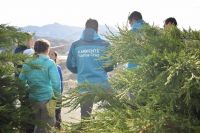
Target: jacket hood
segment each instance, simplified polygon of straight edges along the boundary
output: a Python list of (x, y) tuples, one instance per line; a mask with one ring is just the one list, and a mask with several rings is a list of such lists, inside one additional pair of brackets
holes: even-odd
[(99, 39), (100, 39), (100, 37), (94, 29), (90, 28), (86, 28), (83, 32), (81, 36), (81, 39), (87, 41), (93, 41)]

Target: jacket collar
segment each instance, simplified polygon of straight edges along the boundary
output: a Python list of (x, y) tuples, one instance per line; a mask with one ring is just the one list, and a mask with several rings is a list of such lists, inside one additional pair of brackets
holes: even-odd
[(40, 58), (49, 59), (49, 56), (48, 56), (44, 54), (38, 54)]

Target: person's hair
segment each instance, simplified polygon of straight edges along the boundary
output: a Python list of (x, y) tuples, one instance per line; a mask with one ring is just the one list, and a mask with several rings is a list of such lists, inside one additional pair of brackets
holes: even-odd
[(98, 21), (94, 19), (89, 19), (86, 21), (85, 28), (91, 28), (95, 30), (96, 31), (98, 31)]
[(142, 18), (142, 16), (140, 12), (136, 11), (135, 11), (131, 13), (128, 18), (129, 21), (136, 20), (141, 20)]
[[(52, 51), (54, 54), (56, 58), (57, 58), (58, 54), (56, 51)], [(53, 60), (55, 61), (55, 63), (58, 61), (56, 60), (58, 59)]]
[(55, 57), (59, 56), (58, 55), (57, 51), (54, 51)]
[(174, 25), (175, 26), (177, 26), (177, 22), (175, 18), (171, 17), (170, 17), (166, 19), (164, 23), (165, 23), (165, 25), (169, 24), (170, 23)]
[(44, 39), (39, 39), (35, 42), (34, 49), (36, 54), (38, 54), (46, 52), (50, 46), (50, 42), (48, 40)]

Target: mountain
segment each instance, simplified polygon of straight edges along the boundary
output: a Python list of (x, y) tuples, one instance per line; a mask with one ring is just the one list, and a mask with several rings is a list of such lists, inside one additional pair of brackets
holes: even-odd
[[(60, 39), (65, 40), (69, 42), (75, 41), (75, 40), (79, 39), (84, 28), (80, 27), (72, 26), (63, 25), (58, 23), (53, 23), (55, 24), (50, 24), (39, 27), (37, 26), (31, 26), (21, 27), (22, 30), (28, 32), (35, 33), (36, 36), (42, 37), (46, 37), (58, 40)], [(104, 34), (109, 31), (108, 30), (106, 26), (99, 25), (99, 32), (100, 34)], [(110, 30), (114, 32), (116, 32), (116, 29), (112, 27), (109, 27)]]

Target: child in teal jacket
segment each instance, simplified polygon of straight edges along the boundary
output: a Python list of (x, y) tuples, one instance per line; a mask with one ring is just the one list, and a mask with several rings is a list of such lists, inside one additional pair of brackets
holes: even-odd
[(31, 101), (31, 105), (34, 110), (35, 120), (41, 122), (45, 124), (36, 124), (34, 131), (37, 132), (44, 132), (44, 133), (48, 132), (48, 128), (40, 125), (46, 125), (53, 126), (55, 121), (54, 117), (49, 115), (49, 111), (46, 105), (53, 97), (57, 98), (60, 97), (60, 88), (61, 84), (60, 83), (60, 79), (57, 67), (54, 61), (50, 59), (48, 55), (49, 51), (50, 43), (46, 40), (43, 39), (36, 41), (34, 47), (35, 53), (36, 53), (34, 58), (32, 59), (27, 60), (25, 64), (23, 66), (22, 71), (20, 74), (19, 78), (23, 81), (28, 85), (28, 89), (27, 91), (29, 95), (29, 100)]

